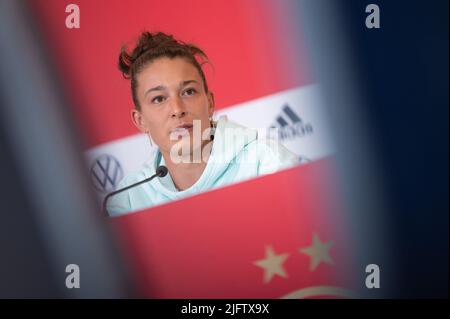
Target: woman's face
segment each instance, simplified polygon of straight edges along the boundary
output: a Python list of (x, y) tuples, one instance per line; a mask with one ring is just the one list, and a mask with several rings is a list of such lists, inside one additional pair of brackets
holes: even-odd
[(179, 128), (183, 125), (193, 125), (196, 119), (201, 125), (201, 132), (210, 127), (210, 121), (214, 108), (214, 102), (211, 93), (205, 93), (202, 79), (196, 68), (184, 58), (178, 57), (172, 59), (163, 57), (150, 62), (137, 76), (137, 96), (142, 110), (132, 110), (132, 118), (135, 125), (143, 132), (148, 132), (163, 154), (169, 153), (171, 149), (181, 138), (174, 140), (173, 136), (182, 135), (189, 132), (191, 149), (192, 152), (192, 142), (193, 128), (186, 130)]

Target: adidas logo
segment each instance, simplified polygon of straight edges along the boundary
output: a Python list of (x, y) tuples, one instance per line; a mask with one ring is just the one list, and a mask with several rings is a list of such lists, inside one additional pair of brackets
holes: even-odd
[(281, 112), (276, 118), (275, 123), (270, 127), (279, 129), (278, 130), (279, 139), (284, 140), (289, 140), (302, 137), (313, 133), (313, 126), (309, 123), (304, 123), (302, 120), (290, 106), (286, 104), (282, 108)]

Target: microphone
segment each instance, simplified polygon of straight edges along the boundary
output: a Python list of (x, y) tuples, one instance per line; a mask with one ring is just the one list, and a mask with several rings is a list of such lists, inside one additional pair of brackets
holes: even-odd
[(106, 205), (109, 198), (115, 195), (131, 188), (150, 181), (156, 177), (163, 177), (167, 175), (168, 171), (167, 167), (162, 165), (161, 165), (157, 167), (156, 172), (155, 174), (150, 177), (138, 182), (112, 192), (106, 195), (103, 202), (102, 209), (103, 213), (108, 216), (108, 213), (106, 209)]

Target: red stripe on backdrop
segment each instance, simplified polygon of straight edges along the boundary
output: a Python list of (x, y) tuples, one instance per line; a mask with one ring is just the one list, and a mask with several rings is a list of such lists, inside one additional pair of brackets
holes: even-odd
[[(142, 30), (167, 32), (186, 42), (194, 42), (205, 50), (214, 66), (214, 72), (207, 66), (206, 71), (211, 89), (215, 93), (217, 109), (309, 83), (310, 79), (306, 67), (305, 59), (290, 41), (296, 34), (288, 32), (295, 17), (286, 16), (290, 11), (279, 3), (253, 0), (234, 0), (218, 1), (198, 0), (146, 1), (88, 0), (31, 0), (30, 5), (44, 33), (44, 37), (61, 76), (66, 94), (75, 108), (75, 113), (88, 147), (121, 138), (137, 132), (130, 120), (129, 110), (132, 106), (129, 82), (123, 79), (117, 68), (117, 61), (120, 45), (125, 42), (132, 43)], [(80, 7), (80, 29), (69, 29), (65, 28), (66, 6), (74, 2)], [(301, 73), (296, 70), (294, 66), (301, 66)]]
[[(255, 179), (168, 204), (113, 219), (112, 223), (120, 235), (125, 254), (128, 258), (136, 282), (144, 296), (160, 298), (278, 298), (305, 288), (315, 287), (309, 293), (309, 297), (329, 295), (329, 291), (317, 287), (338, 287), (354, 289), (358, 286), (351, 278), (355, 273), (352, 240), (346, 224), (334, 167), (335, 158), (331, 157), (278, 173)], [(273, 255), (286, 256), (284, 263), (279, 259), (267, 260), (268, 247), (272, 247)], [(337, 291), (335, 297), (342, 297)]]

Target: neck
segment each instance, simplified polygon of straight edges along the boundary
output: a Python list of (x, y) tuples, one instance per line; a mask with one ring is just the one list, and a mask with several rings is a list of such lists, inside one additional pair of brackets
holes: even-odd
[[(170, 158), (170, 154), (165, 152), (161, 152), (164, 158), (165, 162), (175, 186), (179, 190), (184, 190), (190, 187), (196, 183), (201, 176), (206, 167), (210, 152), (205, 153), (205, 160), (202, 160), (198, 163), (191, 161), (188, 163), (174, 163)], [(202, 147), (202, 155), (203, 153), (204, 147)]]

